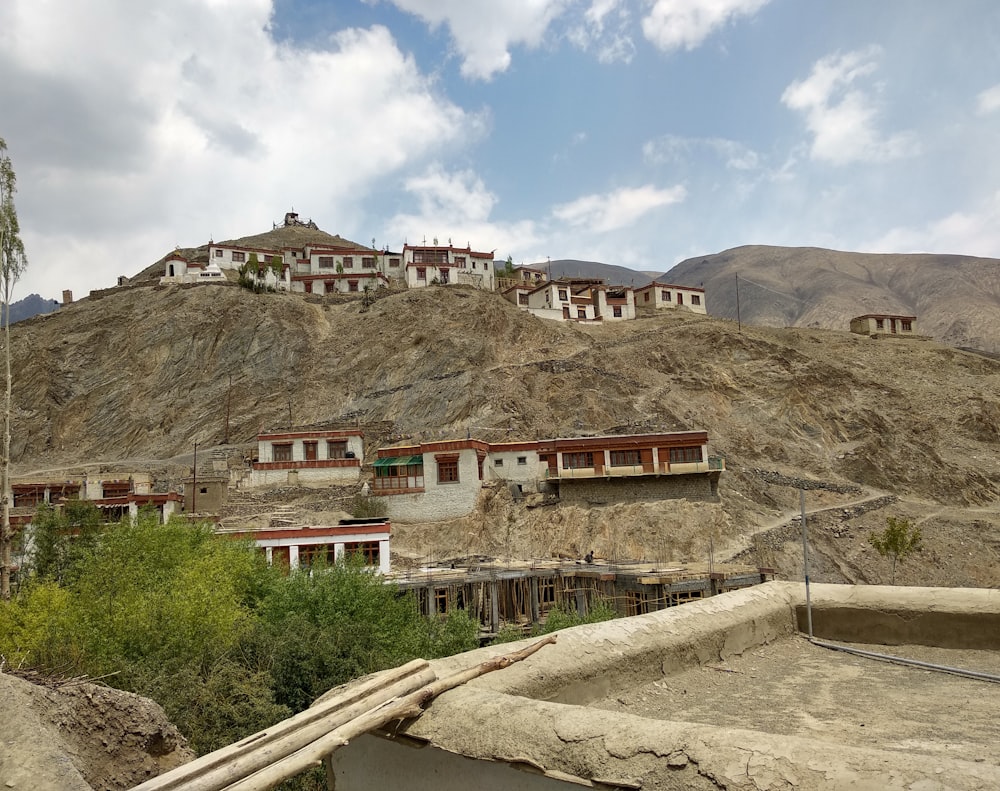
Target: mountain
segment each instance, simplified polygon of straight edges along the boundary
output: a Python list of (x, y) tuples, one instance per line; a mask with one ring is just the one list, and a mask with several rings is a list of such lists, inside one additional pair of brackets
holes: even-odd
[(568, 259), (559, 259), (546, 262), (527, 265), (531, 268), (547, 272), (549, 279), (555, 279), (561, 277), (602, 278), (610, 285), (621, 285), (639, 287), (646, 285), (654, 279), (647, 273), (636, 271), (625, 267), (597, 262)]
[[(1000, 260), (952, 255), (922, 254), (866, 254), (814, 248), (793, 248), (770, 246), (746, 246), (685, 260), (662, 274), (634, 271), (602, 263), (568, 260), (552, 261), (553, 276), (601, 277), (611, 284), (644, 285), (654, 279), (672, 284), (705, 287), (708, 314), (752, 325), (847, 329), (852, 317), (869, 313), (886, 313), (917, 316), (916, 331), (949, 345), (1000, 353)], [(739, 285), (739, 307), (737, 311), (737, 281)]]
[[(59, 301), (46, 299), (37, 294), (32, 294), (27, 297), (11, 304), (10, 311), (10, 320), (11, 324), (39, 315), (51, 313), (59, 309), (60, 305)], [(0, 302), (0, 322), (4, 321), (4, 306)]]
[[(434, 556), (459, 548), (494, 552), (505, 529), (523, 530), (523, 553), (539, 557), (588, 545), (599, 552), (705, 558), (713, 535), (716, 551), (742, 541), (797, 506), (797, 486), (810, 488), (810, 501), (832, 507), (880, 491), (900, 500), (893, 513), (921, 520), (932, 564), (920, 566), (923, 584), (1000, 584), (1000, 462), (1000, 361), (917, 338), (878, 340), (840, 330), (755, 326), (677, 311), (599, 327), (541, 320), (490, 293), (456, 285), (384, 293), (369, 307), (351, 299), (251, 293), (232, 285), (190, 286), (133, 286), (81, 301), (12, 329), (15, 419), (11, 454), (18, 473), (82, 463), (156, 470), (180, 458), (182, 480), (195, 441), (206, 455), (225, 444), (237, 458), (254, 450), (256, 433), (265, 428), (328, 423), (363, 427), (369, 456), (382, 444), (471, 435), (487, 440), (706, 429), (712, 451), (727, 457), (720, 504), (682, 503), (511, 511), (509, 522), (493, 523), (504, 510), (487, 509), (479, 522), (398, 531), (399, 547), (439, 539)], [(877, 510), (846, 536), (839, 520), (829, 530), (828, 579), (872, 578), (865, 536), (886, 514)], [(961, 544), (975, 539), (975, 565)]]

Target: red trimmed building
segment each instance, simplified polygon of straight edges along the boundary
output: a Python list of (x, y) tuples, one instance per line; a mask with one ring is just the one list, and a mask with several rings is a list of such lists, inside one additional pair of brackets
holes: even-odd
[(272, 527), (248, 530), (220, 530), (219, 533), (252, 540), (258, 549), (265, 553), (269, 565), (277, 564), (290, 569), (309, 567), (321, 557), (325, 563), (331, 564), (346, 554), (359, 555), (366, 564), (384, 575), (390, 572), (390, 545), (391, 525), (386, 518), (367, 519), (345, 519), (332, 526)]
[(867, 314), (850, 319), (850, 331), (854, 333), (880, 336), (915, 335), (916, 316), (911, 316), (887, 314)]
[(363, 433), (360, 429), (314, 430), (299, 429), (261, 433), (258, 437), (258, 457), (253, 463), (250, 487), (274, 486), (323, 486), (347, 483), (359, 480), (364, 453)]
[(571, 502), (595, 502), (681, 498), (718, 501), (718, 480), (725, 468), (724, 458), (709, 456), (707, 431), (685, 431), (669, 433), (568, 438), (521, 442), (491, 443), (469, 438), (379, 449), (373, 468), (372, 495), (385, 498), (391, 519), (403, 522), (441, 521), (466, 515), (474, 511), (483, 484), (502, 482), (510, 486), (515, 496), (528, 492), (545, 492)]
[(681, 308), (696, 313), (707, 314), (704, 288), (661, 283), (654, 281), (648, 285), (635, 289), (635, 299), (637, 308), (667, 309)]
[(494, 252), (481, 252), (473, 251), (470, 245), (464, 248), (454, 247), (450, 243), (446, 246), (436, 245), (436, 239), (433, 245), (403, 245), (403, 265), (405, 269), (405, 283), (412, 288), (433, 285), (464, 284), (491, 291), (495, 289)]

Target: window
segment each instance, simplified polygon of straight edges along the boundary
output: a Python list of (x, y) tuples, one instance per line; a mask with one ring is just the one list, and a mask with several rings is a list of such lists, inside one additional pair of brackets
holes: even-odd
[(232, 251), (232, 262), (245, 262), (245, 252)]
[(466, 258), (463, 256), (456, 256), (453, 263), (457, 266), (465, 266), (466, 262)]
[(347, 448), (347, 440), (327, 440), (327, 458), (332, 459), (342, 459), (346, 458)]
[(304, 441), (303, 445), (304, 451), (304, 459), (307, 461), (315, 461), (318, 457), (318, 441)]
[(319, 267), (324, 268), (334, 268), (334, 256), (318, 256), (318, 263)]
[(328, 565), (334, 564), (335, 560), (335, 551), (332, 546), (322, 545), (299, 545), (299, 566), (309, 568), (318, 562)]
[(488, 262), (483, 262), (483, 268), (484, 270), (488, 269)]
[(529, 299), (527, 294), (518, 294), (518, 304), (520, 305), (527, 306), (529, 303)]
[(353, 267), (353, 257), (349, 256), (345, 256), (343, 259), (343, 268), (348, 269)]
[(517, 463), (520, 467), (527, 464), (527, 457), (523, 456), (519, 456), (521, 457), (517, 457)]
[(399, 267), (400, 265), (400, 259), (398, 258), (390, 258), (389, 262), (389, 266), (392, 267)]
[(459, 460), (457, 455), (455, 456), (442, 456), (436, 457), (438, 472), (438, 484), (453, 483), (459, 483)]
[(876, 319), (876, 329), (880, 330), (884, 328), (884, 323), (883, 319)]
[(591, 452), (582, 452), (578, 453), (562, 453), (563, 464), (563, 468), (568, 469), (593, 468), (594, 464), (594, 454)]
[(684, 301), (683, 294), (679, 292), (677, 295), (676, 304), (681, 305), (685, 302)]
[(413, 256), (413, 263), (434, 264), (448, 264), (448, 250), (415, 250)]
[(380, 557), (379, 546), (379, 542), (374, 541), (372, 542), (349, 542), (344, 544), (344, 551), (346, 556), (361, 557), (366, 565), (373, 566), (378, 566)]
[(661, 300), (667, 302), (671, 302), (671, 292), (667, 290), (661, 290)]
[(336, 291), (336, 281), (324, 281), (324, 289), (325, 293), (332, 293)]
[(474, 260), (472, 263), (472, 268), (474, 271), (477, 267), (477, 264)]
[(616, 305), (612, 307), (613, 312), (613, 316), (617, 318), (622, 318), (622, 310), (621, 306)]
[(648, 302), (650, 298), (650, 294), (649, 291), (645, 291), (643, 297), (644, 295), (644, 302)]
[(578, 312), (577, 315), (578, 319), (586, 319), (587, 317), (586, 309), (584, 308), (578, 308)]
[(416, 270), (416, 279), (419, 281), (426, 281), (426, 268), (422, 267), (418, 267)]
[(558, 289), (558, 300), (564, 301), (568, 299), (567, 290), (563, 289)]
[(611, 451), (610, 456), (610, 463), (612, 467), (631, 466), (637, 466), (641, 464), (641, 455), (639, 450), (622, 450), (618, 451)]
[(911, 322), (907, 320), (901, 320), (901, 330), (904, 332), (911, 332)]
[(494, 463), (495, 467), (503, 467), (503, 460), (502, 458), (498, 458), (493, 461), (495, 462)]
[(447, 588), (436, 588), (434, 591), (434, 604), (435, 612), (439, 614), (447, 614)]
[(376, 264), (375, 257), (371, 256), (367, 256), (361, 258), (362, 264), (362, 268), (370, 269), (375, 268)]
[(348, 292), (359, 292), (359, 285), (358, 281), (354, 280), (350, 280), (348, 283)]
[(312, 293), (313, 290), (311, 281), (306, 281), (304, 285), (305, 289), (305, 293)]
[(702, 461), (702, 449), (699, 445), (692, 447), (683, 447), (671, 448), (669, 452), (669, 460), (671, 464), (682, 463), (694, 463)]
[(221, 249), (215, 249), (214, 253), (215, 257), (222, 257), (223, 255), (223, 250)]
[(272, 444), (272, 457), (274, 462), (288, 462), (292, 461), (292, 443), (284, 443), (280, 444)]
[(424, 476), (422, 463), (408, 463), (403, 465), (378, 466), (374, 467), (373, 489), (378, 490), (418, 489), (424, 489)]
[(691, 295), (691, 303), (694, 305), (699, 305), (701, 304), (701, 300), (700, 295)]
[(439, 280), (441, 284), (449, 284), (449, 268), (441, 268)]

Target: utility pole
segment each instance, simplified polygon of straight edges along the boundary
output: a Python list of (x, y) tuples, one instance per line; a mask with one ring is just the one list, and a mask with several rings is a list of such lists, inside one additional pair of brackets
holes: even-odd
[(811, 641), (813, 637), (812, 612), (811, 609), (810, 588), (808, 542), (805, 503), (805, 490), (800, 488), (800, 514), (802, 534), (804, 574), (806, 597), (807, 619), (808, 635)]
[(196, 513), (197, 481), (197, 452), (198, 442), (194, 441), (194, 455), (193, 462), (191, 503), (192, 505), (192, 514)]
[(737, 310), (738, 330), (741, 334), (741, 320), (740, 307), (739, 286), (738, 273), (736, 273), (736, 306)]

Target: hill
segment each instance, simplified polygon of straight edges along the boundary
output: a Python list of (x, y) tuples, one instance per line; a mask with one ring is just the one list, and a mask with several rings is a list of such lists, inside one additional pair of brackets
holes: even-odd
[[(708, 314), (753, 325), (846, 329), (852, 317), (869, 313), (887, 313), (917, 316), (917, 332), (949, 345), (1000, 353), (1000, 259), (928, 254), (868, 254), (813, 248), (793, 248), (770, 246), (743, 246), (715, 254), (686, 259), (665, 273), (639, 272), (597, 262), (582, 262), (568, 259), (550, 262), (554, 275), (605, 278), (609, 283), (639, 286), (655, 280), (682, 285), (705, 287)], [(737, 281), (739, 285), (739, 307), (737, 311)]]
[(786, 553), (782, 531), (797, 508), (797, 486), (808, 486), (810, 508), (832, 509), (816, 515), (828, 560), (817, 564), (816, 579), (878, 579), (881, 569), (864, 540), (891, 513), (922, 521), (930, 548), (908, 582), (987, 585), (1000, 583), (1000, 458), (1000, 362), (921, 339), (874, 340), (842, 331), (738, 326), (730, 321), (675, 312), (604, 326), (583, 326), (539, 320), (491, 294), (453, 285), (384, 294), (368, 309), (351, 299), (281, 294), (255, 295), (231, 285), (126, 288), (13, 327), (15, 418), (12, 455), (19, 472), (83, 463), (187, 468), (194, 441), (203, 449), (224, 445), (248, 452), (259, 429), (334, 422), (363, 426), (369, 452), (382, 443), (471, 434), (487, 440), (706, 428), (712, 450), (728, 457), (720, 504), (677, 502), (574, 510), (528, 509), (494, 498), (475, 519), (397, 530), (398, 549), (424, 555), (482, 551), (529, 556), (594, 549), (606, 556), (707, 557), (712, 539), (717, 553), (752, 547), (756, 558), (794, 574), (796, 560)]
[[(60, 307), (60, 303), (55, 300), (44, 299), (39, 294), (33, 294), (10, 304), (10, 320), (11, 324), (31, 318), (37, 315), (44, 315), (55, 311)], [(0, 302), (0, 322), (4, 321), (5, 306)]]

